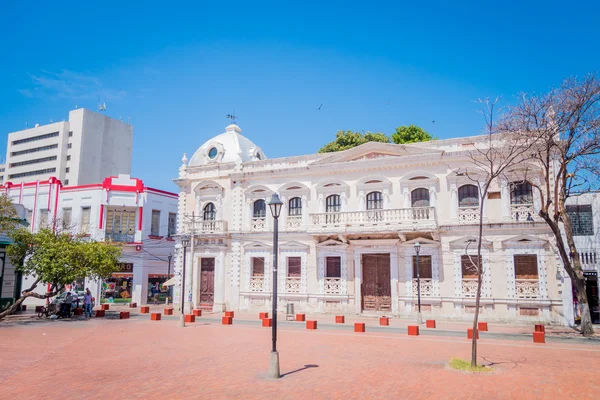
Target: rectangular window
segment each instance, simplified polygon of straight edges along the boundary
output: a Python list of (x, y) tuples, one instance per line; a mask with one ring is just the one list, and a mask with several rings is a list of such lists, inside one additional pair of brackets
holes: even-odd
[(477, 269), (480, 264), (481, 266), (481, 259), (478, 260), (477, 255), (461, 255), (461, 259), (462, 279), (477, 279), (478, 275)]
[(255, 277), (263, 277), (264, 275), (264, 258), (262, 257), (253, 257), (252, 260), (252, 276)]
[(65, 179), (65, 186), (68, 185), (69, 185), (69, 180), (67, 179)]
[(567, 205), (566, 208), (568, 216), (572, 226), (572, 232), (574, 236), (593, 236), (594, 234), (592, 207), (591, 205)]
[(176, 222), (177, 214), (175, 213), (169, 213), (168, 220), (168, 236), (170, 237), (176, 234)]
[(287, 260), (288, 273), (288, 277), (300, 277), (301, 275), (301, 257), (288, 257)]
[(27, 210), (27, 212), (26, 219), (29, 224), (33, 223), (32, 222), (32, 219), (33, 211), (31, 210)]
[(53, 133), (45, 134), (31, 137), (23, 139), (16, 140), (12, 142), (12, 145), (16, 145), (24, 143), (26, 143), (34, 141), (41, 140), (49, 138), (56, 137), (59, 135), (59, 132), (55, 132)]
[(67, 148), (70, 149), (72, 148), (72, 144), (70, 143), (69, 142)]
[(65, 172), (68, 173), (70, 172), (70, 167), (66, 167)]
[(65, 231), (70, 229), (71, 227), (71, 218), (72, 212), (71, 208), (64, 208), (62, 211), (62, 227)]
[(58, 144), (54, 144), (52, 145), (44, 146), (13, 152), (11, 152), (11, 156), (15, 156), (32, 153), (40, 151), (49, 150), (53, 149), (58, 148)]
[(341, 257), (326, 257), (326, 278), (341, 278)]
[(151, 235), (154, 236), (159, 236), (160, 230), (160, 211), (158, 210), (152, 210), (151, 223)]
[(68, 137), (72, 137), (73, 135), (73, 133), (74, 132), (70, 131), (69, 130)]
[(71, 160), (71, 155), (67, 155), (67, 156), (66, 160), (69, 161)]
[(49, 222), (48, 218), (49, 216), (49, 212), (47, 209), (44, 209), (40, 210), (40, 228), (46, 228), (49, 226)]
[(82, 207), (81, 210), (81, 216), (80, 233), (89, 233), (90, 222), (91, 208), (89, 207)]
[[(421, 279), (432, 279), (432, 260), (431, 256), (419, 256), (419, 275)], [(413, 278), (417, 278), (416, 256), (413, 256), (412, 263), (413, 261)]]
[(515, 277), (517, 279), (538, 279), (537, 255), (514, 255)]
[(14, 174), (9, 175), (9, 179), (19, 178), (23, 177), (32, 176), (50, 173), (56, 172), (56, 168), (47, 168), (49, 169), (45, 169), (27, 172)]
[(49, 156), (51, 157), (47, 157), (35, 159), (24, 161), (14, 163), (10, 163), (10, 167), (16, 167), (34, 164), (44, 162), (57, 160), (57, 156)]

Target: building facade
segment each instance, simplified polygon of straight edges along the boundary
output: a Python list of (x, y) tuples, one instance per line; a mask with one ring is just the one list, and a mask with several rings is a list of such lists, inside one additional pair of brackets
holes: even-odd
[[(179, 187), (178, 236), (193, 235), (192, 245), (186, 252), (186, 294), (191, 300), (189, 306), (225, 310), (266, 310), (270, 308), (273, 265), (272, 239), (274, 223), (267, 204), (273, 193), (278, 193), (284, 203), (279, 222), (279, 304), (283, 310), (287, 303), (293, 303), (296, 310), (360, 314), (412, 315), (417, 307), (416, 243), (420, 243), (419, 264), (422, 312), (425, 316), (470, 319), (475, 309), (476, 276), (474, 265), (482, 266), (484, 279), (481, 304), (482, 318), (501, 321), (540, 321), (564, 323), (564, 272), (553, 248), (550, 229), (535, 217), (540, 199), (529, 183), (504, 180), (494, 183), (484, 206), (485, 237), (481, 260), (476, 260), (480, 183), (454, 172), (469, 162), (468, 153), (477, 138), (464, 138), (403, 145), (370, 142), (343, 152), (267, 159), (261, 149), (241, 134), (239, 126), (229, 125), (224, 133), (209, 140), (196, 151), (189, 161), (184, 155), (176, 182)], [(178, 252), (177, 269), (181, 274), (183, 254)], [(176, 303), (181, 290), (178, 284), (174, 289)]]
[[(27, 182), (15, 186), (8, 182), (4, 186), (6, 195), (16, 204), (21, 204), (25, 208), (30, 230), (36, 231), (42, 227), (84, 235), (89, 239), (99, 241), (110, 240), (124, 246), (119, 269), (111, 278), (98, 282), (82, 277), (70, 287), (80, 292), (89, 286), (98, 302), (124, 303), (133, 301), (144, 305), (153, 294), (151, 286), (161, 289), (160, 298), (163, 303), (168, 291), (159, 286), (174, 274), (168, 257), (174, 253), (175, 242), (172, 237), (176, 231), (178, 194), (146, 187), (142, 180), (122, 174), (104, 179), (101, 183), (63, 187), (59, 179), (51, 178), (46, 181)], [(23, 288), (31, 286), (33, 277), (24, 276), (22, 283)], [(43, 304), (42, 300), (28, 298), (26, 304)], [(38, 286), (39, 293), (45, 293), (45, 287)], [(11, 288), (5, 288), (6, 293)]]
[(129, 174), (131, 169), (133, 126), (87, 109), (77, 109), (69, 112), (69, 120), (31, 128), (16, 132), (9, 133), (5, 165), (2, 174), (5, 182), (17, 184), (34, 180), (46, 180), (52, 177), (58, 178), (65, 186), (91, 184), (102, 181), (105, 177), (121, 174)]

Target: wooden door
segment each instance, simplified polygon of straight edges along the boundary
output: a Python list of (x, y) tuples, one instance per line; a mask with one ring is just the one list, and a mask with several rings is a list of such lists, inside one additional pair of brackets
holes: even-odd
[(214, 302), (214, 276), (215, 258), (201, 258), (201, 266), (200, 293), (200, 304), (208, 304), (212, 305)]
[(390, 264), (390, 258), (389, 254), (371, 254), (362, 256), (362, 261), (363, 279), (361, 288), (362, 296), (362, 307), (364, 311), (391, 311), (391, 287)]

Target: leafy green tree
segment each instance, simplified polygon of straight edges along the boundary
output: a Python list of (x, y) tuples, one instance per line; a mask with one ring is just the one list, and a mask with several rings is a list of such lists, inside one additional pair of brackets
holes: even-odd
[[(109, 277), (117, 268), (117, 264), (121, 255), (121, 248), (113, 243), (86, 241), (80, 236), (74, 236), (67, 233), (56, 233), (49, 229), (43, 229), (36, 233), (32, 233), (25, 229), (18, 229), (11, 232), (10, 236), (14, 243), (8, 246), (7, 253), (13, 264), (18, 266), (19, 271), (34, 278), (34, 283), (22, 292), (20, 298), (11, 306), (0, 312), (1, 319), (17, 310), (22, 302), (29, 297), (34, 297), (40, 299), (47, 299), (56, 295), (68, 284), (72, 283), (75, 279), (83, 277), (94, 279), (103, 279)], [(50, 286), (45, 294), (36, 293), (35, 289), (41, 284)]]
[(349, 149), (363, 144), (369, 142), (378, 142), (389, 143), (390, 139), (385, 133), (374, 133), (368, 132), (363, 134), (349, 130), (347, 131), (338, 131), (336, 135), (336, 139), (322, 147), (319, 151), (319, 153), (335, 152)]
[(9, 198), (4, 194), (0, 194), (0, 232), (4, 232), (8, 233), (12, 231), (16, 226), (18, 222), (18, 218), (17, 213), (13, 204)]
[(397, 127), (392, 135), (392, 141), (397, 144), (406, 144), (411, 143), (424, 142), (436, 139), (423, 129), (415, 125), (411, 125), (407, 126), (403, 126)]

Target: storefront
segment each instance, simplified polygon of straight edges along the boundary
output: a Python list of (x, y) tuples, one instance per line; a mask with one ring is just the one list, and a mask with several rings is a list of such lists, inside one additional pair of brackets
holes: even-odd
[(169, 279), (174, 276), (173, 274), (169, 275), (165, 274), (149, 274), (148, 277), (148, 292), (147, 290), (148, 303), (154, 302), (156, 301), (161, 302), (165, 302), (167, 297), (171, 298), (170, 287), (164, 287), (163, 284)]
[(111, 277), (102, 281), (100, 303), (129, 303), (131, 302), (133, 283), (133, 263), (120, 263), (118, 272), (113, 273)]

